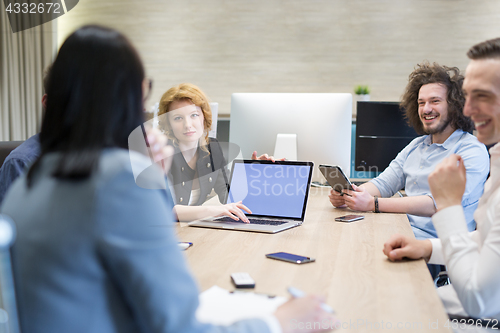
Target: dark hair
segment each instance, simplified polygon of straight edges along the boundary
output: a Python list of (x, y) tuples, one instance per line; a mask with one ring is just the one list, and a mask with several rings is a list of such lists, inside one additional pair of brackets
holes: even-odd
[(500, 38), (495, 38), (497, 39), (492, 39), (482, 42), (471, 47), (467, 53), (467, 55), (470, 59), (475, 60), (483, 59), (500, 58)]
[(56, 59), (51, 67), (49, 84), (47, 93), (50, 97), (47, 101), (47, 108), (40, 133), (41, 155), (30, 170), (27, 179), (30, 184), (32, 175), (43, 156), (52, 152), (59, 152), (61, 156), (59, 163), (52, 175), (57, 178), (78, 180), (88, 178), (97, 166), (102, 149), (106, 147), (128, 148), (128, 135), (144, 121), (143, 114), (142, 85), (144, 78), (144, 68), (137, 52), (125, 36), (113, 29), (92, 25), (82, 27), (69, 36), (61, 47)]
[(421, 134), (425, 134), (422, 122), (418, 113), (418, 101), (419, 91), (422, 86), (427, 84), (436, 83), (444, 85), (447, 89), (448, 116), (454, 129), (461, 129), (468, 132), (472, 131), (473, 127), (472, 121), (463, 115), (463, 109), (465, 102), (465, 98), (462, 90), (462, 86), (464, 78), (457, 67), (453, 67), (441, 66), (436, 63), (431, 64), (425, 62), (417, 65), (415, 69), (409, 76), (409, 82), (402, 97), (401, 106), (405, 111), (408, 124), (414, 128), (417, 133)]

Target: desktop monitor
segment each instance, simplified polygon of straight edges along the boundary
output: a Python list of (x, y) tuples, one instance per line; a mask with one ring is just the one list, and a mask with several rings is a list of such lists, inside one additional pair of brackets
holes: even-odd
[(404, 115), (404, 111), (400, 109), (400, 104), (397, 102), (371, 102), (358, 102), (357, 106), (355, 164), (355, 171), (378, 172), (383, 172), (398, 153), (419, 135), (407, 123)]
[(233, 93), (231, 100), (230, 131), (230, 142), (238, 145), (241, 149), (242, 157), (249, 159), (254, 150), (259, 154), (267, 153), (271, 155), (274, 151), (276, 140), (278, 134), (296, 134), (297, 159), (301, 161), (312, 161), (315, 165), (312, 180), (317, 181), (325, 181), (318, 169), (319, 164), (339, 165), (349, 177), (350, 172), (351, 146), (352, 95), (347, 93)]

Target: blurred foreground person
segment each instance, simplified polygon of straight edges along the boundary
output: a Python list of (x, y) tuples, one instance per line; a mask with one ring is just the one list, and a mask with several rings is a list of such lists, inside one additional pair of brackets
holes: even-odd
[[(320, 308), (321, 298), (312, 296), (291, 300), (279, 308), (274, 315), (241, 321), (225, 328), (198, 323), (194, 313), (198, 306), (198, 290), (179, 249), (173, 228), (173, 201), (167, 186), (156, 190), (139, 187), (134, 180), (134, 165), (151, 166), (152, 160), (138, 153), (127, 150), (129, 134), (143, 123), (143, 97), (147, 88), (143, 66), (136, 51), (126, 38), (116, 31), (98, 26), (86, 26), (76, 31), (64, 42), (52, 67), (48, 93), (47, 108), (40, 135), (41, 155), (26, 175), (16, 182), (3, 203), (2, 212), (12, 217), (17, 225), (18, 235), (13, 250), (13, 263), (22, 331), (26, 333), (51, 332), (277, 332), (292, 330), (291, 322), (329, 321), (334, 319)], [(148, 138), (153, 149), (154, 161), (164, 160), (165, 170), (157, 169), (158, 178), (164, 181), (173, 149), (160, 144), (167, 141), (158, 134), (149, 134)]]

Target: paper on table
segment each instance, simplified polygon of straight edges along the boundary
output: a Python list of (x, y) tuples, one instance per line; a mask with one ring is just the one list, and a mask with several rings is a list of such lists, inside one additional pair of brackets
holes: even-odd
[(214, 286), (199, 295), (200, 305), (196, 313), (197, 318), (200, 322), (209, 323), (217, 325), (229, 325), (239, 320), (253, 318), (273, 313), (280, 305), (288, 300), (284, 297), (278, 297), (270, 298), (264, 295), (261, 295), (250, 292), (240, 292), (232, 293), (218, 286)]

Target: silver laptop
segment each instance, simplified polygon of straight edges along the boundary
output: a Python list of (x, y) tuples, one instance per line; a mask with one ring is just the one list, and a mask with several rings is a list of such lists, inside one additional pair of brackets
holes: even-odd
[(312, 176), (313, 162), (279, 161), (275, 162), (267, 161), (243, 160), (234, 160), (232, 166), (228, 192), (226, 203), (234, 203), (240, 201), (251, 210), (253, 214), (246, 214), (251, 223), (236, 221), (226, 216), (191, 222), (188, 226), (270, 233), (276, 233), (302, 224), (304, 220)]

